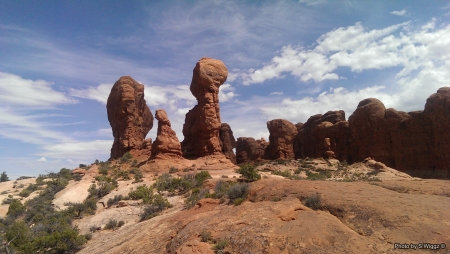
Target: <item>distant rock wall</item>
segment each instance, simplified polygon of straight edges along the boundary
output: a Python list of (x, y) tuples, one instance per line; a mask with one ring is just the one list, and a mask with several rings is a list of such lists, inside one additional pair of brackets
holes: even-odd
[(254, 138), (248, 137), (240, 137), (237, 139), (236, 148), (236, 159), (238, 164), (240, 163), (244, 163), (252, 161), (260, 160), (264, 155), (265, 150), (261, 144), (257, 142)]
[(226, 123), (222, 123), (219, 132), (220, 141), (221, 141), (222, 152), (232, 163), (236, 164), (236, 156), (233, 150), (236, 146), (236, 141), (230, 126)]
[(197, 63), (193, 71), (193, 76), (190, 88), (192, 94), (196, 97), (198, 104), (186, 114), (185, 124), (183, 126), (183, 131), (184, 139), (182, 143), (182, 147), (183, 155), (188, 156), (202, 156), (218, 154), (222, 154), (222, 148), (220, 144), (219, 131), (221, 127), (221, 123), (219, 101), (219, 88), (226, 80), (228, 73), (226, 66), (219, 60), (208, 58), (202, 58)]
[(130, 77), (128, 76), (123, 76), (114, 84), (108, 97), (106, 108), (107, 108), (108, 121), (110, 122), (114, 138), (114, 142), (111, 149), (111, 159), (116, 159), (122, 156), (129, 151), (141, 150), (150, 140), (144, 143), (144, 138), (153, 126), (153, 116), (144, 98), (144, 85), (140, 84)]

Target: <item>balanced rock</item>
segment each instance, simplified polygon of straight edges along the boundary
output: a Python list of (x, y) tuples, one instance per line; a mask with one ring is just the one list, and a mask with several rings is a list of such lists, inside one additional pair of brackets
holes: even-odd
[(114, 84), (109, 95), (106, 106), (107, 108), (108, 120), (112, 128), (114, 138), (114, 142), (111, 151), (111, 159), (116, 159), (122, 156), (127, 152), (141, 149), (144, 139), (153, 126), (153, 116), (144, 98), (144, 85), (140, 84), (130, 77), (128, 76), (123, 76)]
[(186, 114), (185, 123), (183, 126), (183, 131), (184, 139), (181, 145), (183, 154), (187, 156), (202, 156), (218, 154), (222, 154), (222, 148), (220, 144), (219, 131), (221, 127), (221, 123), (219, 103), (219, 88), (226, 80), (228, 73), (226, 66), (219, 60), (208, 58), (202, 58), (197, 63), (193, 71), (193, 76), (190, 88), (192, 94), (197, 98), (197, 105)]
[(297, 129), (295, 125), (288, 121), (283, 119), (276, 119), (267, 122), (267, 127), (270, 133), (269, 138), (269, 144), (265, 151), (265, 158), (273, 160), (278, 159), (294, 159), (294, 153), (293, 146), (294, 140), (297, 134)]
[(264, 149), (254, 138), (248, 137), (240, 137), (237, 139), (236, 148), (236, 160), (238, 164), (247, 162), (254, 161), (261, 159), (264, 155)]
[(164, 159), (175, 158), (181, 158), (181, 145), (177, 137), (175, 131), (171, 127), (171, 123), (168, 118), (166, 111), (162, 109), (157, 109), (155, 115), (155, 117), (158, 121), (157, 137), (156, 138), (152, 145), (152, 158)]
[(220, 140), (221, 142), (222, 152), (229, 160), (235, 164), (236, 164), (236, 156), (233, 150), (236, 146), (236, 141), (230, 126), (226, 123), (222, 123), (221, 126), (219, 133)]

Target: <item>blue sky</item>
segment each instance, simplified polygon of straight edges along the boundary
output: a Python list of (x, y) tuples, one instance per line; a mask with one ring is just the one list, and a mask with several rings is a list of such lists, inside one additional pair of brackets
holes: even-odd
[[(120, 76), (129, 75), (145, 85), (145, 97), (152, 112), (159, 108), (166, 110), (179, 139), (183, 141), (182, 128), (186, 112), (197, 103), (188, 89), (195, 63), (204, 56), (220, 59), (228, 66), (229, 75), (220, 92), (221, 120), (230, 124), (236, 137), (269, 138), (265, 121), (277, 118), (288, 119), (294, 123), (306, 121), (309, 116), (331, 110), (344, 109), (347, 119), (362, 99), (372, 97), (379, 98), (386, 106), (405, 111), (422, 110), (427, 97), (443, 86), (450, 84), (450, 4), (446, 1), (375, 1), (337, 0), (263, 1), (148, 1), (14, 1), (2, 0), (0, 6), (0, 171), (6, 171), (10, 178), (56, 171), (63, 167), (73, 168), (79, 164), (108, 159), (113, 139), (106, 112), (106, 100), (112, 85)], [(156, 136), (156, 126), (146, 135), (154, 140)]]

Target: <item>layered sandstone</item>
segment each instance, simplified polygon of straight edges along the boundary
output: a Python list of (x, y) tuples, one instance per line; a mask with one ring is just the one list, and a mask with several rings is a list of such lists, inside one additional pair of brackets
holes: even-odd
[(162, 109), (157, 109), (155, 115), (155, 117), (158, 121), (157, 137), (156, 138), (152, 145), (152, 157), (155, 158), (160, 159), (181, 158), (181, 145), (177, 137), (175, 132), (171, 127), (171, 123), (168, 118), (166, 111)]
[(283, 119), (276, 119), (267, 122), (267, 127), (270, 133), (269, 138), (269, 143), (265, 151), (264, 157), (267, 159), (273, 159), (271, 160), (280, 159), (294, 159), (294, 153), (293, 146), (294, 140), (297, 134), (297, 129), (295, 125), (288, 121)]
[(220, 141), (221, 141), (222, 152), (226, 157), (228, 159), (233, 163), (236, 164), (236, 156), (233, 150), (236, 146), (236, 141), (230, 126), (226, 123), (222, 123), (219, 132)]
[(193, 71), (193, 78), (190, 86), (190, 90), (197, 100), (197, 105), (187, 113), (183, 130), (184, 139), (182, 143), (182, 150), (184, 155), (189, 156), (202, 156), (220, 154), (222, 153), (222, 148), (220, 144), (219, 131), (221, 127), (221, 123), (219, 103), (219, 88), (226, 80), (228, 73), (226, 66), (219, 60), (208, 58), (202, 58), (197, 63)]
[(131, 152), (142, 149), (144, 138), (153, 126), (153, 116), (144, 98), (144, 85), (138, 83), (132, 78), (128, 76), (123, 76), (114, 84), (109, 95), (106, 106), (107, 108), (108, 120), (112, 128), (114, 138), (114, 142), (111, 151), (111, 159), (116, 159), (124, 155), (126, 152), (131, 151)]

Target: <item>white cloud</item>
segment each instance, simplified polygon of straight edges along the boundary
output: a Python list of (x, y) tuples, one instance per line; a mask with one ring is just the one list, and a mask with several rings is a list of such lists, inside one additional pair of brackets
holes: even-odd
[(42, 157), (36, 161), (42, 162), (46, 162), (48, 160), (44, 157)]
[(271, 92), (270, 95), (283, 95), (284, 93), (280, 91), (278, 92)]
[(64, 104), (75, 103), (76, 101), (65, 96), (65, 94), (54, 90), (51, 86), (52, 84), (43, 80), (37, 80), (35, 81), (27, 79), (23, 79), (22, 77), (8, 73), (0, 72), (0, 104), (27, 106), (47, 107), (59, 104)]
[(94, 100), (106, 105), (108, 96), (111, 91), (111, 89), (113, 85), (111, 84), (100, 84), (99, 86), (95, 87), (90, 87), (86, 89), (77, 89), (69, 88), (71, 97), (72, 96), (77, 97)]
[(404, 9), (400, 11), (394, 11), (390, 12), (391, 14), (399, 16), (403, 16), (407, 14), (407, 11)]
[(103, 156), (109, 154), (113, 141), (111, 140), (96, 140), (94, 141), (83, 141), (67, 142), (55, 144), (51, 144), (43, 146), (43, 151), (36, 154), (40, 156), (44, 156), (52, 158), (69, 159), (83, 159), (94, 158), (99, 156)]
[(219, 102), (226, 102), (232, 100), (236, 95), (234, 92), (235, 90), (236, 89), (229, 84), (224, 84), (219, 87)]

